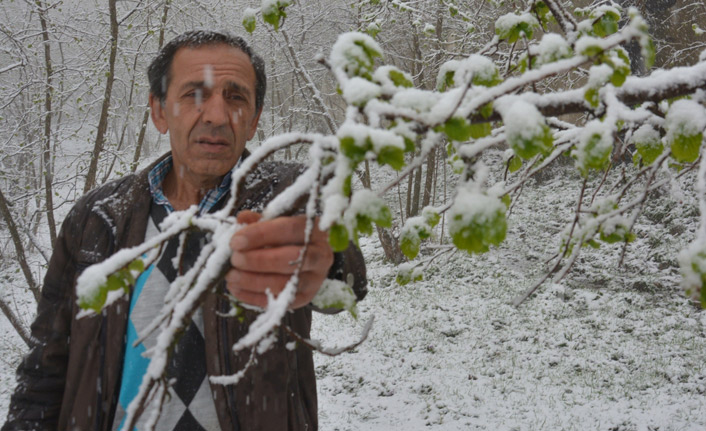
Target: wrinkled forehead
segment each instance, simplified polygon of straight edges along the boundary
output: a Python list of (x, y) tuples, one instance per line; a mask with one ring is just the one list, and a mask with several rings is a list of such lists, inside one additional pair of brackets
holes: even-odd
[(248, 54), (238, 47), (222, 43), (213, 43), (202, 45), (181, 47), (176, 51), (167, 73), (166, 86), (167, 90), (174, 80), (192, 80), (197, 79), (205, 81), (207, 85), (214, 79), (214, 75), (227, 75), (230, 81), (239, 81), (245, 85), (252, 85), (253, 91), (256, 84), (256, 77), (254, 67)]

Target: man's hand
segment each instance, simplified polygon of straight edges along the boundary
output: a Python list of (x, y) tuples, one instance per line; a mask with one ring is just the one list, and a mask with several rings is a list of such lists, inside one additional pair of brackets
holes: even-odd
[[(231, 262), (232, 268), (225, 276), (227, 288), (233, 296), (244, 303), (264, 308), (267, 304), (267, 297), (265, 293), (267, 289), (276, 297), (283, 289), (296, 268), (296, 263), (304, 243), (306, 220), (305, 216), (282, 217), (260, 222), (261, 215), (250, 211), (241, 211), (237, 216), (238, 223), (247, 225), (234, 234), (230, 243), (232, 251)], [(326, 277), (333, 262), (333, 252), (328, 242), (328, 234), (314, 226), (302, 269), (299, 275), (298, 289), (291, 308), (299, 308), (309, 304), (318, 291)]]

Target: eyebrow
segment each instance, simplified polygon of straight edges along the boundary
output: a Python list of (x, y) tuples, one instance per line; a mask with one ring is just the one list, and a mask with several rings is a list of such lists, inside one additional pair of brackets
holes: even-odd
[[(238, 92), (249, 96), (250, 95), (247, 88), (233, 81), (226, 81), (225, 86), (226, 90)], [(190, 81), (182, 85), (180, 89), (182, 92), (191, 89), (205, 88), (206, 84), (204, 80), (200, 80), (198, 81)]]

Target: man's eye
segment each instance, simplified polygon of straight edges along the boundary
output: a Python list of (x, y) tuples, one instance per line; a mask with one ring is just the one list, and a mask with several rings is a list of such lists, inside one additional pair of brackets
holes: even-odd
[(183, 96), (183, 97), (190, 98), (201, 98), (203, 97), (203, 93), (201, 90), (195, 89), (197, 90), (193, 90), (186, 92)]
[(240, 94), (233, 93), (231, 94), (227, 94), (226, 97), (229, 100), (235, 101), (239, 101), (244, 100), (244, 97)]

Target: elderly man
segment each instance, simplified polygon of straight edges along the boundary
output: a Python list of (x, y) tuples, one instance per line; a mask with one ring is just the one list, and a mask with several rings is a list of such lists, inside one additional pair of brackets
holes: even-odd
[[(229, 197), (231, 169), (247, 156), (244, 144), (254, 136), (262, 109), (266, 84), (263, 62), (241, 38), (219, 33), (199, 31), (185, 33), (168, 43), (149, 66), (151, 117), (159, 133), (169, 133), (171, 151), (142, 172), (113, 181), (81, 197), (64, 222), (46, 276), (42, 296), (32, 331), (36, 344), (18, 368), (18, 385), (12, 399), (7, 422), (1, 430), (116, 430), (124, 424), (126, 407), (134, 397), (149, 362), (142, 354), (154, 344), (154, 335), (136, 343), (161, 304), (170, 282), (192, 265), (205, 239), (201, 234), (187, 237), (183, 262), (175, 269), (173, 259), (179, 244), (177, 238), (167, 244), (160, 259), (140, 276), (129, 298), (122, 299), (95, 316), (77, 319), (75, 281), (82, 270), (123, 248), (134, 246), (158, 233), (160, 223), (169, 213), (197, 205), (201, 214), (220, 209)], [(242, 303), (261, 307), (267, 304), (267, 289), (276, 294), (284, 288), (304, 240), (305, 217), (293, 216), (261, 221), (257, 210), (295, 180), (301, 169), (295, 165), (272, 162), (262, 163), (236, 204), (239, 222), (249, 224), (231, 238), (232, 266), (220, 291), (210, 293), (175, 348), (168, 369), (173, 385), (156, 429), (165, 430), (310, 430), (317, 429), (317, 401), (312, 353), (306, 347), (286, 348), (291, 339), (281, 330), (272, 348), (257, 356), (257, 362), (234, 387), (211, 384), (207, 376), (234, 374), (247, 364), (250, 352), (233, 352), (231, 347), (245, 332), (257, 313), (246, 312), (244, 320), (224, 317), (231, 305), (223, 293), (227, 290)], [(365, 267), (359, 251), (352, 247), (342, 253), (332, 253), (325, 232), (314, 230), (296, 297), (283, 323), (304, 337), (309, 337), (312, 308), (310, 302), (326, 277), (351, 280), (359, 300), (365, 295)]]

